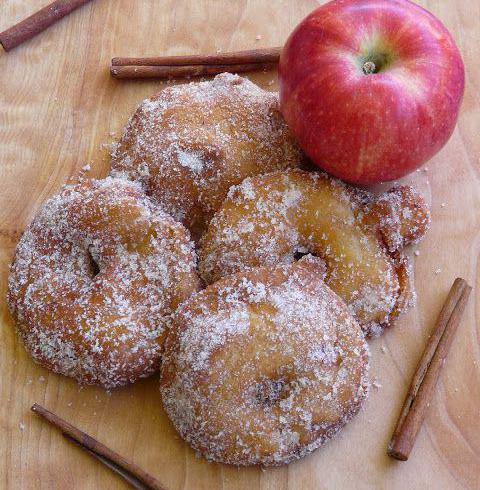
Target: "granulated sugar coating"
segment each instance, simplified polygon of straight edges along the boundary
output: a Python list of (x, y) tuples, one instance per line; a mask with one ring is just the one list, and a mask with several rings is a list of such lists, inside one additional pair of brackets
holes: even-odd
[(75, 378), (81, 383), (102, 385), (107, 388), (120, 386), (151, 374), (158, 369), (165, 325), (175, 308), (199, 287), (194, 249), (187, 230), (149, 201), (138, 184), (111, 178), (99, 181), (86, 181), (74, 186), (66, 186), (60, 194), (47, 201), (24, 233), (17, 247), (9, 279), (8, 303), (26, 348), (35, 360), (51, 370)]
[(368, 348), (361, 330), (342, 300), (322, 282), (323, 262), (317, 258), (308, 255), (294, 264), (253, 270), (227, 277), (194, 295), (178, 308), (167, 336), (161, 371), (161, 393), (165, 409), (182, 437), (207, 459), (236, 465), (282, 465), (310, 453), (336, 434), (358, 411), (368, 392)]
[(235, 75), (224, 73), (208, 81), (168, 87), (152, 98), (144, 101), (130, 120), (112, 156), (112, 175), (120, 175), (142, 183), (148, 195), (152, 196), (169, 214), (189, 228), (195, 239), (201, 235), (214, 212), (219, 208), (231, 185), (240, 183), (245, 177), (298, 166), (301, 159), (300, 151), (291, 136), (279, 110), (278, 94), (265, 91), (246, 79)]
[(309, 252), (322, 258), (325, 262), (326, 273), (325, 282), (346, 302), (366, 333), (377, 336), (407, 306), (413, 297), (409, 277), (410, 268), (407, 259), (400, 255), (400, 248), (422, 237), (429, 226), (429, 212), (423, 199), (409, 187), (396, 187), (375, 200), (372, 195), (344, 184), (321, 173), (310, 173), (299, 170), (290, 170), (249, 178), (232, 188), (202, 239), (199, 264), (201, 275), (208, 284), (226, 275), (256, 266), (270, 266), (280, 263), (292, 263), (299, 255)]

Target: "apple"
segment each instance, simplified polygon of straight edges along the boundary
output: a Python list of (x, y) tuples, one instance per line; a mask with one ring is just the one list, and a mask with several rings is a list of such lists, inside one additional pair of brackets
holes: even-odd
[(455, 127), (463, 95), (465, 78), (463, 62), (456, 44), (443, 24), (432, 14), (408, 0), (334, 0), (315, 10), (297, 26), (287, 41), (280, 58), (279, 71), (281, 110), (299, 144), (316, 165), (337, 177), (355, 184), (368, 184), (397, 179), (416, 169), (438, 152), (448, 140)]

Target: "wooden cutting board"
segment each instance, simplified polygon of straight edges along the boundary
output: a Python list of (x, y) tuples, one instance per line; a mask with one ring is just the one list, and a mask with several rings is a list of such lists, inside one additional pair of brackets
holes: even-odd
[[(41, 403), (153, 473), (169, 489), (248, 489), (419, 488), (480, 488), (480, 331), (476, 321), (480, 300), (476, 289), (480, 272), (478, 264), (480, 241), (480, 2), (476, 0), (423, 0), (419, 2), (438, 16), (452, 32), (462, 50), (467, 70), (467, 89), (458, 126), (448, 145), (421, 171), (408, 178), (424, 192), (432, 205), (433, 226), (414, 259), (418, 305), (384, 336), (371, 342), (372, 375), (377, 385), (360, 415), (331, 443), (299, 462), (279, 469), (238, 469), (205, 462), (180, 440), (162, 410), (157, 376), (111, 394), (93, 387), (80, 388), (74, 381), (51, 373), (33, 363), (18, 340), (5, 304), (7, 269), (20, 234), (42, 202), (89, 163), (92, 169), (87, 175), (102, 178), (108, 170), (108, 149), (139, 102), (163, 87), (159, 82), (120, 82), (109, 78), (108, 66), (111, 56), (202, 53), (281, 45), (293, 27), (319, 3), (311, 0), (95, 0), (25, 45), (7, 54), (0, 53), (0, 291), (1, 303), (0, 358), (0, 488), (19, 489), (65, 489), (124, 488), (122, 481), (28, 411), (33, 402)], [(402, 463), (387, 458), (386, 448), (410, 378), (447, 292), (455, 276), (464, 276), (475, 288), (410, 461)], [(0, 31), (46, 4), (47, 0), (4, 0), (0, 2)], [(275, 72), (250, 77), (269, 90), (277, 89)]]

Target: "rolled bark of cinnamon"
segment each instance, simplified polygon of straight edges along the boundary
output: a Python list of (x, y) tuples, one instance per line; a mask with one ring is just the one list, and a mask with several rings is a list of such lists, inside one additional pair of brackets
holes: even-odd
[(0, 33), (0, 43), (7, 52), (35, 36), (49, 27), (53, 24), (73, 11), (91, 1), (92, 0), (56, 0), (32, 15), (8, 29)]
[(387, 451), (390, 457), (403, 461), (407, 461), (424, 420), (445, 360), (464, 311), (470, 293), (472, 289), (464, 279), (457, 278), (454, 282), (439, 316), (433, 333), (430, 337), (416, 370), (411, 383)]
[(140, 58), (136, 57), (132, 58), (117, 57), (112, 59), (110, 70), (112, 77), (120, 79), (144, 79), (153, 78), (162, 79), (185, 78), (216, 75), (223, 72), (238, 73), (253, 71), (269, 70), (275, 68), (279, 60), (282, 48), (278, 47), (203, 55), (167, 56)]
[(120, 79), (146, 79), (153, 78), (166, 80), (168, 79), (198, 77), (201, 76), (211, 76), (225, 72), (234, 73), (241, 73), (255, 71), (269, 70), (276, 67), (276, 63), (248, 63), (246, 64), (206, 65), (163, 66), (122, 66), (112, 65), (110, 68), (111, 75), (115, 78)]
[(257, 63), (278, 63), (282, 47), (274, 47), (272, 48), (266, 48), (250, 50), (203, 55), (169, 56), (138, 58), (140, 57), (117, 57), (111, 59), (111, 66), (174, 66), (197, 65), (234, 65)]

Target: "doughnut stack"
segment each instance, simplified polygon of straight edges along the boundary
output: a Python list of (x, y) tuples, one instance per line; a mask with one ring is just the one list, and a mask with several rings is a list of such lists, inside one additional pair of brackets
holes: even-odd
[(111, 175), (102, 180), (84, 180), (66, 187), (44, 204), (19, 240), (9, 278), (8, 302), (18, 332), (33, 359), (54, 372), (109, 389), (123, 386), (159, 371), (163, 406), (178, 432), (198, 452), (210, 460), (236, 465), (282, 465), (304, 456), (331, 438), (358, 412), (368, 393), (369, 337), (380, 335), (414, 300), (410, 264), (401, 249), (424, 236), (429, 224), (429, 212), (421, 196), (408, 186), (396, 186), (379, 196), (352, 187), (310, 168), (280, 114), (277, 94), (266, 92), (240, 76), (220, 74), (211, 81), (169, 87), (137, 107), (113, 153)]

